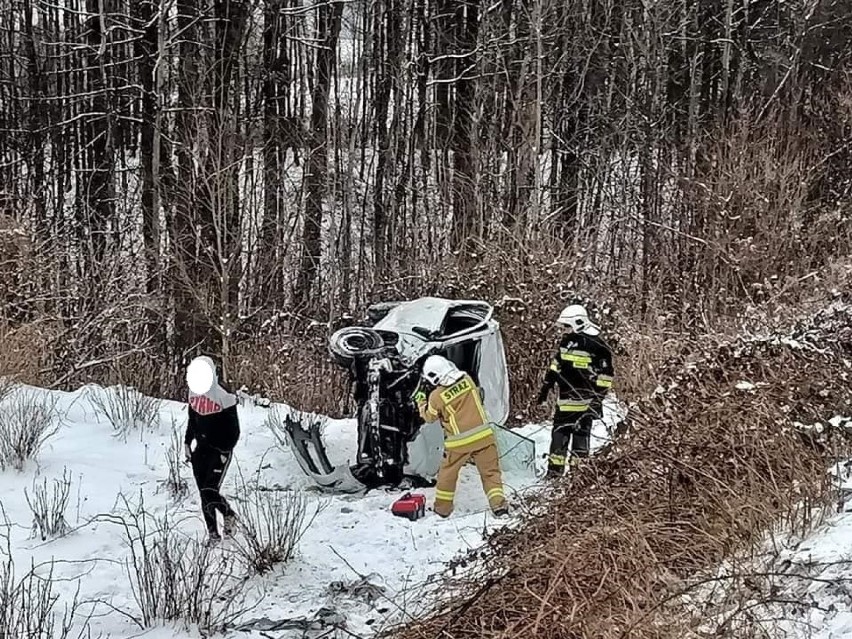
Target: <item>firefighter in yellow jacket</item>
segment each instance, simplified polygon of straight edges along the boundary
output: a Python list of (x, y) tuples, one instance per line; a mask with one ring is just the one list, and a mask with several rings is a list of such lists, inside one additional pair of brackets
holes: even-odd
[(435, 513), (446, 518), (452, 513), (455, 490), (460, 470), (471, 459), (476, 466), (492, 512), (499, 517), (509, 513), (503, 490), (501, 470), (495, 436), (484, 409), (478, 388), (471, 376), (457, 368), (452, 362), (441, 356), (434, 355), (425, 359), (422, 377), (434, 387), (427, 400), (424, 392), (418, 392), (415, 396), (421, 418), (428, 424), (440, 418), (444, 430), (445, 442), (444, 460), (437, 476), (436, 494), (433, 509)]

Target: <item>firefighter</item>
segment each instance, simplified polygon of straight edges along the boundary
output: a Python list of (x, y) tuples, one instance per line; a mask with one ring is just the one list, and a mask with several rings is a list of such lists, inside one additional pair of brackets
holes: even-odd
[(590, 450), (590, 438), (593, 419), (602, 418), (602, 403), (612, 384), (614, 373), (611, 349), (600, 336), (600, 329), (589, 319), (586, 309), (581, 305), (575, 304), (564, 307), (556, 322), (566, 328), (545, 377), (543, 385), (537, 399), (538, 404), (544, 404), (555, 382), (558, 386), (558, 397), (554, 413), (547, 476), (563, 476), (570, 442), (571, 452), (576, 458), (588, 457)]
[[(215, 365), (210, 358), (202, 356), (194, 359), (187, 368), (186, 378), (189, 389), (187, 426), (185, 434), (185, 458), (191, 465), (200, 496), (202, 513), (208, 532), (208, 543), (215, 544), (221, 540), (217, 520), (217, 512), (223, 516), (222, 534), (232, 536), (236, 522), (236, 516), (220, 490), (231, 461), (234, 449), (240, 437), (240, 429), (237, 408), (237, 398), (218, 378)], [(195, 442), (195, 449), (190, 445)]]
[(509, 513), (504, 494), (498, 452), (495, 436), (484, 409), (479, 389), (470, 375), (458, 369), (452, 362), (441, 356), (434, 355), (425, 359), (422, 376), (434, 388), (427, 398), (424, 392), (418, 391), (415, 397), (421, 418), (427, 423), (441, 420), (445, 435), (444, 458), (438, 474), (433, 509), (436, 514), (445, 518), (452, 514), (454, 495), (459, 473), (464, 464), (472, 459), (477, 469), (492, 512), (499, 517)]

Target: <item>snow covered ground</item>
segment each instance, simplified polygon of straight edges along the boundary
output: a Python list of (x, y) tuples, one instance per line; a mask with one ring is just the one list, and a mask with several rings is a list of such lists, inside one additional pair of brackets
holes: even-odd
[(775, 587), (773, 599), (787, 603), (771, 607), (771, 611), (777, 620), (777, 637), (785, 639), (852, 639), (852, 461), (837, 465), (836, 473), (842, 498), (839, 504), (841, 512), (836, 513), (804, 539), (781, 551), (773, 566), (778, 573), (773, 580)]
[[(159, 421), (153, 428), (131, 432), (126, 440), (116, 436), (113, 427), (97, 411), (85, 387), (75, 392), (50, 392), (23, 386), (21, 390), (53, 397), (60, 419), (58, 432), (46, 441), (39, 455), (19, 472), (10, 468), (0, 473), (0, 554), (10, 547), (18, 579), (34, 564), (52, 561), (57, 591), (67, 603), (76, 590), (94, 616), (90, 622), (93, 636), (165, 638), (198, 637), (176, 625), (143, 630), (130, 618), (140, 616), (130, 586), (126, 561), (131, 553), (119, 517), (142, 499), (146, 511), (157, 518), (167, 515), (183, 535), (205, 538), (197, 492), (188, 465), (182, 470), (190, 489), (184, 499), (173, 500), (166, 489), (167, 453), (174, 429), (182, 436), (186, 417), (185, 404), (163, 401), (159, 407)], [(265, 422), (270, 412), (267, 408), (249, 405), (239, 407), (242, 435), (222, 491), (230, 499), (244, 486), (300, 491), (312, 507), (322, 506), (306, 532), (292, 561), (251, 580), (250, 608), (235, 623), (267, 618), (271, 622), (291, 619), (312, 620), (319, 614), (345, 617), (345, 633), (322, 636), (365, 636), (416, 611), (421, 587), (453, 558), (482, 543), (484, 532), (513, 522), (492, 517), (473, 466), (463, 468), (453, 516), (445, 521), (428, 512), (426, 518), (414, 522), (393, 516), (389, 508), (400, 492), (375, 491), (363, 497), (321, 494), (314, 491), (289, 450), (281, 448)], [(66, 519), (72, 531), (60, 538), (43, 540), (32, 534), (32, 518), (25, 492), (32, 498), (34, 482), (61, 478), (66, 471), (72, 483)], [(331, 462), (335, 464), (354, 458), (356, 425), (350, 420), (333, 420), (324, 434)], [(538, 481), (532, 474), (507, 470), (504, 478), (509, 500), (519, 507)], [(543, 471), (549, 438), (548, 425), (529, 425), (517, 431), (535, 441), (538, 466)], [(227, 636), (254, 638), (306, 636), (299, 630), (260, 634), (260, 630), (234, 631)], [(384, 588), (371, 603), (363, 599), (364, 590), (348, 588), (365, 576), (370, 584)], [(594, 443), (599, 446), (607, 439), (604, 425), (596, 422)], [(12, 395), (0, 403), (0, 411), (11, 409)], [(616, 419), (613, 404), (607, 406), (607, 420)], [(422, 491), (431, 505), (434, 488)], [(229, 553), (228, 543), (212, 552)], [(239, 514), (240, 501), (231, 502)]]
[[(428, 589), (441, 586), (434, 578), (453, 559), (480, 545), (486, 532), (514, 522), (492, 518), (473, 466), (462, 470), (454, 515), (446, 521), (431, 514), (414, 522), (392, 516), (388, 507), (400, 493), (377, 491), (362, 497), (318, 493), (288, 450), (280, 447), (265, 422), (270, 409), (246, 404), (239, 409), (243, 433), (223, 489), (239, 513), (241, 495), (262, 488), (297, 492), (307, 501), (309, 513), (320, 510), (302, 538), (294, 559), (265, 575), (252, 577), (245, 602), (226, 637), (364, 637), (418, 612)], [(176, 623), (141, 629), (131, 618), (139, 616), (128, 577), (129, 546), (119, 518), (142, 499), (146, 511), (156, 518), (168, 517), (184, 536), (205, 538), (196, 489), (187, 466), (182, 470), (190, 489), (183, 499), (175, 499), (166, 491), (167, 453), (174, 430), (182, 437), (185, 420), (185, 405), (161, 401), (157, 425), (120, 438), (90, 400), (91, 387), (68, 393), (22, 388), (55, 400), (60, 419), (58, 432), (47, 440), (39, 455), (19, 472), (10, 468), (0, 473), (0, 561), (9, 547), (18, 579), (34, 564), (53, 561), (54, 588), (60, 596), (59, 614), (75, 593), (91, 619), (92, 636), (190, 639), (201, 635)], [(773, 636), (786, 639), (838, 639), (852, 637), (852, 501), (810, 535), (773, 554), (771, 588), (770, 605), (760, 604)], [(61, 478), (66, 472), (72, 484), (66, 518), (72, 530), (61, 538), (44, 540), (34, 534), (27, 496), (32, 500), (34, 483)], [(355, 424), (350, 420), (331, 420), (324, 436), (332, 463), (341, 463), (355, 456)], [(506, 490), (515, 507), (523, 508), (524, 499), (541, 485), (534, 475), (514, 469), (505, 471)], [(550, 432), (547, 424), (523, 426), (517, 431), (535, 442), (538, 471), (543, 471)], [(345, 631), (322, 630), (321, 622), (313, 634), (305, 634), (306, 623), (319, 620), (345, 624)], [(852, 464), (837, 468), (847, 499), (852, 495)], [(606, 442), (606, 425), (596, 422), (594, 445)], [(607, 404), (607, 422), (617, 420), (616, 404)], [(11, 410), (14, 395), (0, 403), (0, 412)], [(234, 552), (227, 542), (213, 553)], [(430, 503), (435, 490), (423, 489)], [(45, 575), (48, 564), (36, 570)]]
[[(807, 514), (815, 526), (804, 535), (793, 533), (781, 526), (767, 534), (759, 552), (734, 562), (726, 561), (706, 574), (696, 575), (696, 586), (684, 598), (684, 603), (702, 619), (701, 636), (758, 636), (776, 639), (852, 639), (852, 459), (837, 463), (829, 472), (838, 499), (825, 511), (810, 510)], [(837, 424), (851, 421), (847, 418), (835, 417)]]

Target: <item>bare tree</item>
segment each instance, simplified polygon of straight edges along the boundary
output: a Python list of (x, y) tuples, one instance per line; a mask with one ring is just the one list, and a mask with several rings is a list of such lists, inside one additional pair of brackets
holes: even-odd
[(328, 167), (328, 100), (336, 58), (336, 51), (344, 2), (321, 0), (316, 5), (316, 39), (319, 44), (315, 53), (311, 93), (311, 110), (310, 127), (307, 137), (309, 148), (307, 167), (303, 182), (306, 199), (303, 220), (300, 266), (293, 294), (294, 303), (297, 308), (303, 307), (320, 286), (315, 285), (321, 248), (321, 233), (324, 217), (323, 206)]
[[(848, 143), (852, 19), (842, 3), (667, 0), (656, 2), (505, 0), (487, 6), (475, 0), (398, 0), (303, 3), (297, 0), (142, 0), (0, 1), (0, 110), (1, 318), (7, 333), (25, 328), (47, 345), (26, 367), (33, 380), (50, 379), (60, 386), (123, 374), (140, 375), (155, 362), (162, 390), (174, 385), (178, 365), (198, 349), (219, 355), (233, 368), (235, 355), (269, 342), (269, 350), (305, 344), (305, 316), (323, 322), (377, 297), (423, 294), (517, 296), (554, 284), (553, 263), (573, 289), (616, 295), (630, 310), (656, 307), (689, 331), (743, 304), (761, 304), (773, 275), (793, 282), (846, 256), (852, 149)], [(531, 358), (512, 368), (532, 371)], [(27, 361), (16, 353), (3, 361)]]

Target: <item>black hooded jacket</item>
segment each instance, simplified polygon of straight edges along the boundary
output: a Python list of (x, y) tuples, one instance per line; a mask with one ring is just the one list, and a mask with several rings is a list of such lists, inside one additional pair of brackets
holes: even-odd
[[(204, 447), (224, 451), (231, 451), (236, 445), (240, 436), (240, 428), (236, 404), (215, 412), (204, 414), (197, 412), (188, 402), (188, 420), (185, 435), (185, 444), (189, 445), (193, 439), (197, 440), (199, 448)], [(230, 389), (220, 380), (219, 384), (226, 392), (231, 393)]]

